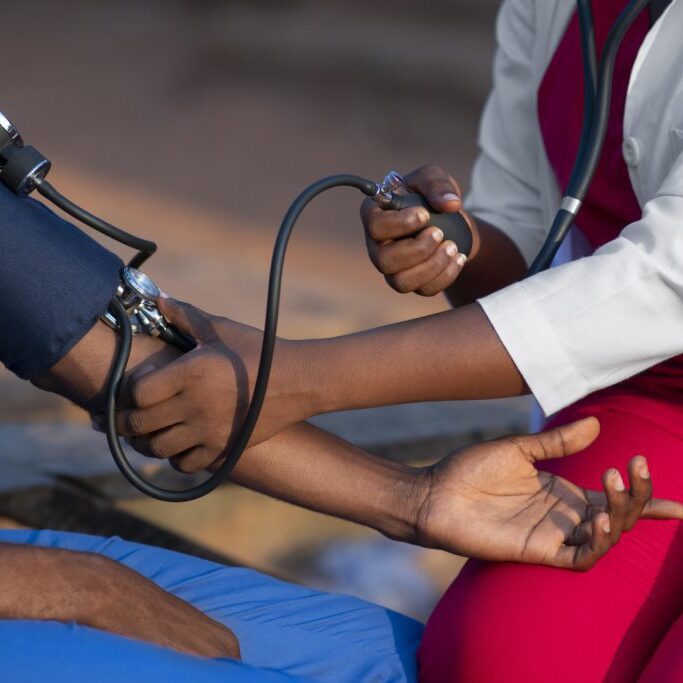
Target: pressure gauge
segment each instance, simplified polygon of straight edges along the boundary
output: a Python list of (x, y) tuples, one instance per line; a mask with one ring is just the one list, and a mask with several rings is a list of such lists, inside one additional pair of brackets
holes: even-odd
[(13, 144), (18, 147), (24, 147), (24, 142), (21, 135), (17, 129), (6, 116), (0, 111), (0, 129), (2, 129)]
[(155, 303), (160, 296), (160, 292), (157, 286), (150, 277), (135, 268), (129, 267), (125, 267), (122, 271), (121, 275), (124, 291), (121, 297), (125, 307), (128, 297), (132, 299), (131, 303), (136, 299), (140, 301)]

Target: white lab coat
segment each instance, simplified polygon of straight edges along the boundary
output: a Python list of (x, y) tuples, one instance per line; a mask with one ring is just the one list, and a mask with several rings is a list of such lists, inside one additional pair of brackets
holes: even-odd
[[(483, 308), (546, 414), (551, 414), (600, 388), (605, 388), (683, 352), (683, 0), (675, 0), (650, 32), (634, 64), (627, 98), (624, 125), (624, 154), (635, 193), (644, 212), (641, 220), (626, 227), (619, 237), (585, 258), (579, 258), (479, 300)], [(497, 23), (498, 48), (494, 65), (494, 86), (483, 115), (479, 141), (481, 152), (473, 173), (472, 190), (465, 203), (470, 212), (509, 234), (529, 264), (540, 248), (560, 202), (560, 191), (544, 150), (536, 109), (539, 84), (576, 8), (574, 0), (504, 0)]]

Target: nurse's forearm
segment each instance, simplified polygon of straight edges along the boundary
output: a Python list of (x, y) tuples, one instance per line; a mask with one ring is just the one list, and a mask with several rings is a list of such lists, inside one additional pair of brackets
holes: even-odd
[(461, 306), (473, 303), (477, 300), (522, 279), (527, 271), (525, 262), (517, 246), (508, 236), (497, 228), (483, 221), (476, 219), (479, 236), (479, 247), (476, 254), (469, 260), (454, 283), (444, 292), (453, 306)]
[(302, 376), (306, 384), (306, 416), (324, 412), (412, 402), (499, 398), (526, 394), (528, 390), (522, 377), (488, 319), (478, 303), (462, 308), (361, 333), (325, 340), (294, 342), (294, 351), (298, 357), (298, 361), (289, 365), (296, 370), (298, 376), (290, 381), (300, 384)]

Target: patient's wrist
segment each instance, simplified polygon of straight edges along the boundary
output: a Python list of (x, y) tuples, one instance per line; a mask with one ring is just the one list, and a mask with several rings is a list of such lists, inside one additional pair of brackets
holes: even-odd
[[(105, 391), (117, 342), (116, 332), (102, 322), (98, 322), (65, 356), (41, 376), (32, 380), (35, 385), (44, 390), (57, 393), (72, 401), (90, 412), (97, 413), (102, 412), (104, 408)], [(158, 339), (143, 334), (134, 336), (128, 368), (128, 375), (142, 365), (148, 363), (161, 367), (175, 358), (179, 352)]]
[(374, 527), (388, 538), (407, 543), (416, 543), (418, 538), (417, 520), (420, 508), (423, 503), (426, 491), (425, 482), (420, 470), (416, 468), (396, 464), (396, 468), (393, 475), (386, 480), (386, 485), (377, 492), (376, 502), (379, 512), (379, 522)]

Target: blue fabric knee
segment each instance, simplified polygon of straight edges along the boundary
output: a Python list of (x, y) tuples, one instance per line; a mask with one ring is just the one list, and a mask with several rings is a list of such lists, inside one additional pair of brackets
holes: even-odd
[(0, 622), (0, 679), (18, 681), (49, 680), (54, 683), (126, 680), (131, 683), (162, 679), (166, 683), (186, 682), (310, 680), (330, 682), (372, 681), (393, 682), (416, 680), (416, 651), (422, 632), (422, 625), (397, 613), (352, 597), (325, 593), (283, 582), (251, 570), (228, 567), (173, 552), (123, 541), (68, 533), (41, 531), (2, 531), (0, 541), (99, 553), (127, 565), (231, 628), (239, 639), (244, 661), (203, 660), (84, 627), (46, 622)]

